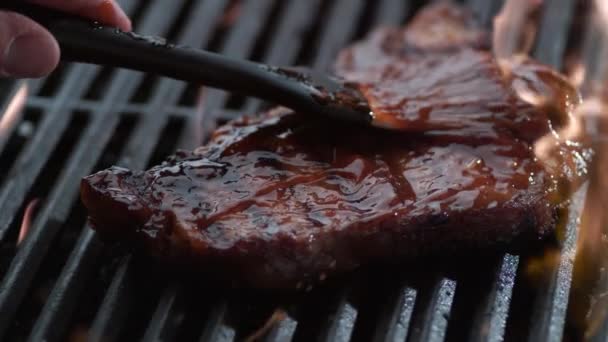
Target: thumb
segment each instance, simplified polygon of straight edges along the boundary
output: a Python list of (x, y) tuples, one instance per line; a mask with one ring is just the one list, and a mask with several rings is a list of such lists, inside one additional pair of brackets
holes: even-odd
[(44, 76), (51, 72), (58, 64), (60, 54), (59, 47), (54, 37), (41, 26), (27, 18), (16, 13), (0, 11), (0, 76), (7, 77), (22, 78), (39, 77)]

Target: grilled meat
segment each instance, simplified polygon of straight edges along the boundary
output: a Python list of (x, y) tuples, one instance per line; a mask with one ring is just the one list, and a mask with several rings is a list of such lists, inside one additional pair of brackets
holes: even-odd
[[(129, 239), (143, 246), (147, 252), (175, 265), (187, 265), (195, 270), (214, 272), (258, 287), (283, 288), (380, 260), (400, 260), (416, 256), (476, 249), (506, 249), (536, 241), (552, 233), (556, 223), (555, 181), (544, 165), (537, 161), (532, 150), (534, 141), (550, 132), (549, 110), (525, 102), (514, 92), (514, 85), (555, 101), (562, 111), (576, 96), (576, 92), (552, 70), (532, 61), (520, 64), (506, 75), (482, 44), (486, 34), (472, 27), (468, 14), (458, 7), (443, 4), (427, 9), (405, 30), (382, 30), (371, 35), (371, 39), (343, 52), (336, 69), (345, 79), (359, 83), (380, 121), (413, 128), (411, 132), (393, 132), (303, 115), (283, 109), (237, 120), (217, 129), (209, 143), (192, 152), (179, 152), (160, 165), (140, 173), (115, 167), (90, 176), (82, 181), (82, 197), (96, 230), (106, 237)], [(447, 23), (441, 13), (452, 13)]]

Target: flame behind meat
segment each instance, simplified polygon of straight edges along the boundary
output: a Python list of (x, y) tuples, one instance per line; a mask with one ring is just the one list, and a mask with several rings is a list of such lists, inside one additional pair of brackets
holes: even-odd
[[(608, 79), (608, 0), (595, 0), (591, 18), (580, 54), (581, 60), (576, 62), (570, 74), (570, 83), (577, 87), (582, 95), (579, 101), (573, 100), (565, 115), (567, 119), (562, 127), (553, 129), (551, 133), (537, 141), (534, 148), (537, 158), (551, 170), (568, 169), (567, 160), (564, 155), (571, 154), (577, 177), (569, 179), (558, 174), (561, 189), (557, 192), (563, 199), (570, 198), (574, 190), (585, 180), (589, 184), (579, 228), (569, 314), (571, 321), (580, 332), (586, 332), (586, 338), (591, 338), (608, 319), (608, 219), (608, 174), (604, 171), (608, 170), (608, 91), (606, 87)], [(525, 62), (535, 34), (534, 13), (541, 1), (509, 0), (495, 20), (493, 43), (494, 52), (504, 74), (508, 77), (519, 64)], [(527, 261), (526, 270), (531, 280), (542, 280), (552, 273), (546, 271), (555, 269), (562, 258), (573, 259), (575, 251), (571, 246), (561, 251), (561, 257), (555, 249), (550, 248), (542, 255)], [(522, 100), (536, 106), (548, 106), (556, 99), (546, 98), (524, 87), (513, 87)], [(565, 226), (566, 218), (562, 216), (561, 229)], [(595, 293), (590, 299), (588, 293)]]
[(505, 2), (504, 6), (498, 15), (494, 18), (493, 41), (493, 51), (496, 58), (500, 61), (508, 61), (519, 55), (527, 56), (532, 47), (536, 34), (536, 19), (542, 0), (510, 0)]
[(3, 144), (9, 137), (12, 130), (20, 119), (25, 105), (28, 93), (28, 86), (24, 83), (17, 91), (15, 95), (11, 100), (6, 108), (5, 112), (0, 115), (0, 151)]
[(592, 9), (592, 14), (581, 55), (581, 62), (577, 63), (572, 74), (580, 84), (580, 88), (585, 100), (575, 113), (582, 127), (578, 130), (590, 140), (595, 154), (590, 167), (589, 187), (579, 230), (578, 251), (575, 267), (570, 316), (580, 330), (586, 332), (586, 338), (592, 338), (608, 318), (608, 276), (607, 272), (608, 264), (608, 175), (606, 171), (608, 167), (608, 93), (607, 89), (608, 75), (608, 3), (604, 0), (596, 0)]
[(38, 207), (39, 199), (34, 199), (30, 201), (26, 207), (22, 221), (17, 241), (17, 245), (21, 244), (21, 243), (25, 238), (29, 232), (32, 225), (37, 207)]

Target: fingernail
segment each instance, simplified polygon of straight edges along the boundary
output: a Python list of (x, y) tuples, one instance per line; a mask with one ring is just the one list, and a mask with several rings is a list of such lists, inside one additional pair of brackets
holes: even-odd
[(56, 55), (57, 48), (53, 40), (38, 34), (26, 34), (21, 36), (17, 36), (8, 46), (5, 51), (4, 64), (2, 70), (4, 74), (16, 77), (39, 77), (48, 74), (56, 65), (58, 57)]

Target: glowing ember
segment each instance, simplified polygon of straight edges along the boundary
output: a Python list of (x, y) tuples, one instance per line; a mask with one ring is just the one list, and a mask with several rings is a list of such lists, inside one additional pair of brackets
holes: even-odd
[(586, 71), (585, 66), (581, 63), (579, 62), (574, 65), (571, 70), (569, 76), (569, 78), (572, 84), (578, 88), (582, 86), (584, 81), (586, 77)]
[(236, 1), (233, 1), (229, 6), (224, 13), (224, 14), (220, 20), (220, 26), (221, 26), (226, 28), (231, 26), (236, 22), (239, 17), (241, 13), (242, 4), (240, 0)]
[(8, 105), (6, 111), (2, 114), (0, 114), (0, 148), (10, 135), (10, 133), (20, 119), (27, 98), (28, 92), (28, 86), (24, 83), (19, 89)]
[(39, 199), (34, 199), (28, 204), (25, 210), (24, 215), (20, 229), (17, 244), (18, 245), (24, 240), (28, 233), (32, 224), (34, 218), (34, 214), (39, 202)]
[(282, 321), (288, 317), (285, 311), (281, 309), (276, 309), (273, 313), (271, 317), (266, 321), (264, 325), (247, 338), (244, 341), (249, 342), (260, 341), (262, 337), (268, 333), (274, 326)]

